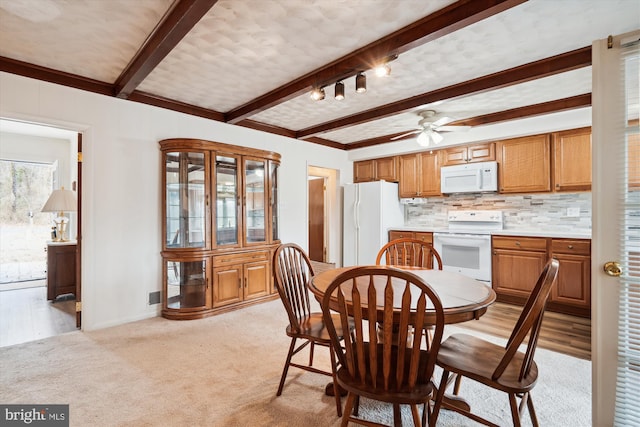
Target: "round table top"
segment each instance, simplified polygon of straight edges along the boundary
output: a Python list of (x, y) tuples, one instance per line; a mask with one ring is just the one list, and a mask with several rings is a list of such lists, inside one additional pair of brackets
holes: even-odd
[[(440, 299), (444, 309), (445, 317), (445, 324), (452, 324), (480, 318), (486, 311), (488, 306), (495, 302), (497, 296), (491, 287), (484, 283), (459, 273), (442, 270), (433, 270), (409, 268), (410, 272), (418, 276), (432, 287)], [(324, 292), (330, 284), (340, 273), (357, 267), (344, 267), (325, 271), (314, 276), (310, 281), (309, 288), (319, 301), (323, 298)]]

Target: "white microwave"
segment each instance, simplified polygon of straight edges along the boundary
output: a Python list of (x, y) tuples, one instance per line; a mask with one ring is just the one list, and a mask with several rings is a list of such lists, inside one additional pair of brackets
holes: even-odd
[(441, 169), (441, 190), (442, 194), (461, 193), (484, 192), (496, 192), (498, 189), (497, 162), (493, 161), (481, 162), (449, 166), (443, 166)]

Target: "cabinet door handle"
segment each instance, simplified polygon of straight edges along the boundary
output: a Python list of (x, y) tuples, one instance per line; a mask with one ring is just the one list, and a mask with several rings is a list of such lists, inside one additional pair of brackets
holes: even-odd
[(568, 245), (568, 249), (573, 249), (573, 245)]
[(515, 244), (516, 246), (520, 246), (522, 244), (518, 241), (516, 241)]
[(238, 281), (238, 286), (240, 290), (242, 287), (242, 280), (239, 276)]

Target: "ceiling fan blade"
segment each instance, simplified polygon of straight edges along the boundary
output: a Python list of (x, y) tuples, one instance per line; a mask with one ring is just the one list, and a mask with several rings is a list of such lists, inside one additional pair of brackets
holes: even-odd
[(413, 130), (415, 131), (408, 132), (391, 138), (389, 139), (394, 140), (399, 139), (410, 135), (415, 134), (422, 132), (422, 130)]
[(448, 126), (444, 125), (446, 126), (438, 126), (436, 130), (439, 131), (467, 131), (472, 127), (470, 126), (466, 126), (462, 125), (458, 126), (451, 125), (453, 126)]
[(443, 141), (444, 137), (438, 133), (434, 131), (428, 134), (430, 140), (435, 144), (437, 144)]
[(451, 122), (455, 121), (455, 119), (450, 117), (446, 117), (446, 116), (435, 121), (430, 125), (433, 127), (441, 127), (441, 126)]

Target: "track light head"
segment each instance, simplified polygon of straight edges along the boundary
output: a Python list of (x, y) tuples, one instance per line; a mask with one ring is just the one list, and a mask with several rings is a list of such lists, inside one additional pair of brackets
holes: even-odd
[(356, 92), (358, 93), (362, 93), (366, 92), (366, 76), (363, 72), (359, 72), (356, 76)]
[(376, 76), (380, 77), (384, 77), (389, 76), (391, 72), (391, 68), (390, 67), (387, 63), (384, 63), (379, 65), (375, 68), (375, 72)]
[(325, 93), (324, 88), (320, 87), (315, 87), (312, 91), (310, 95), (311, 99), (315, 101), (323, 100), (325, 97)]
[(335, 83), (335, 99), (338, 100), (343, 100), (345, 96), (344, 95), (345, 90), (344, 83), (342, 81)]

